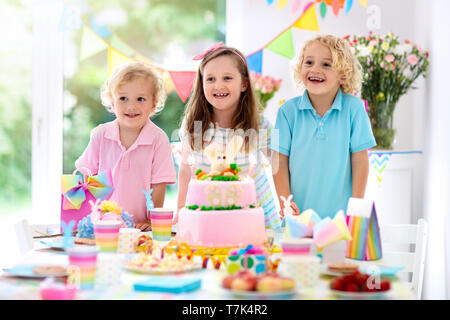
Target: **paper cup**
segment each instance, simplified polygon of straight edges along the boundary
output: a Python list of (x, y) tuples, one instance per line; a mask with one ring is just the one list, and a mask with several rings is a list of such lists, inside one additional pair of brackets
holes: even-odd
[(109, 253), (105, 252), (99, 254), (97, 260), (97, 264), (95, 286), (98, 287), (102, 287), (120, 284), (121, 283), (122, 267), (122, 263), (121, 256), (114, 253)]
[(95, 246), (75, 246), (66, 250), (68, 255), (69, 263), (69, 280), (76, 285), (77, 289), (85, 290), (89, 290), (94, 288), (96, 273), (97, 259), (99, 248)]
[(129, 254), (136, 253), (136, 244), (139, 237), (141, 233), (141, 229), (131, 228), (120, 228), (119, 230), (118, 249), (118, 253), (124, 253)]
[(121, 222), (108, 220), (109, 221), (96, 221), (94, 224), (94, 231), (96, 244), (100, 249), (100, 251), (115, 252), (117, 251), (118, 244), (119, 232)]
[(304, 255), (309, 255), (311, 254), (311, 250), (313, 243), (313, 239), (309, 238), (290, 238), (286, 239), (282, 239), (281, 244), (283, 256)]
[(294, 279), (299, 287), (314, 287), (318, 282), (319, 277), (320, 273), (320, 258), (314, 256), (300, 255), (295, 256), (291, 256), (283, 257), (280, 263), (279, 269), (279, 273), (284, 276), (289, 277)]
[(152, 232), (153, 240), (160, 241), (167, 241), (171, 240), (172, 226), (173, 214), (173, 210), (160, 208), (155, 208), (150, 210), (150, 215), (152, 228)]

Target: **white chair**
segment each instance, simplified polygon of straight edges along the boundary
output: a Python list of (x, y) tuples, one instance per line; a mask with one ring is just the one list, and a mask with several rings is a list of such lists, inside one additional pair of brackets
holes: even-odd
[[(418, 299), (421, 299), (424, 273), (426, 251), (428, 235), (428, 223), (423, 219), (419, 219), (417, 224), (402, 224), (380, 225), (380, 235), (382, 240), (383, 254), (382, 260), (386, 265), (393, 266), (403, 266), (406, 268), (398, 273), (410, 275), (411, 280), (408, 284)], [(406, 248), (406, 250), (398, 250), (399, 247)], [(416, 247), (411, 250), (412, 244)], [(392, 251), (391, 247), (397, 249)]]
[(34, 246), (32, 234), (30, 226), (27, 220), (25, 219), (21, 219), (23, 220), (18, 221), (14, 226), (20, 255), (23, 255), (29, 251), (33, 249)]

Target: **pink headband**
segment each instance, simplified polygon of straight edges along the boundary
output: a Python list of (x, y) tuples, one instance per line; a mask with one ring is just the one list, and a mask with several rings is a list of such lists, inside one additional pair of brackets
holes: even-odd
[[(194, 56), (193, 60), (201, 60), (208, 54), (220, 48), (223, 44), (223, 42), (219, 42), (215, 44), (210, 48), (203, 53), (198, 55)], [(231, 48), (228, 49), (231, 51), (239, 57), (246, 66), (246, 62), (245, 60), (235, 49)]]

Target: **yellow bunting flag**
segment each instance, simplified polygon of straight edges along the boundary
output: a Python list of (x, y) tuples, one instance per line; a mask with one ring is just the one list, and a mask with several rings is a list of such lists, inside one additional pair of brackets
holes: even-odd
[(363, 7), (367, 7), (367, 0), (359, 0), (359, 2)]
[(278, 0), (277, 5), (277, 9), (281, 9), (282, 8), (287, 4), (289, 0)]
[(132, 57), (136, 55), (135, 51), (127, 44), (115, 35), (113, 34), (110, 41), (110, 45), (117, 50), (127, 55)]
[(115, 69), (121, 65), (122, 65), (126, 63), (135, 61), (133, 59), (114, 49), (110, 47), (108, 49), (108, 77), (112, 74)]
[(80, 62), (108, 48), (108, 45), (89, 28), (85, 26), (82, 31), (82, 37), (80, 53)]
[(292, 32), (290, 28), (289, 29), (271, 42), (266, 48), (267, 49), (272, 51), (276, 53), (291, 59), (294, 57), (294, 49), (293, 45)]
[(309, 8), (297, 21), (293, 26), (294, 27), (301, 29), (315, 31), (320, 31), (320, 27), (319, 27), (316, 14), (315, 3), (309, 7)]
[(164, 72), (162, 76), (166, 92), (167, 95), (171, 93), (175, 88), (175, 86), (169, 73), (170, 72)]

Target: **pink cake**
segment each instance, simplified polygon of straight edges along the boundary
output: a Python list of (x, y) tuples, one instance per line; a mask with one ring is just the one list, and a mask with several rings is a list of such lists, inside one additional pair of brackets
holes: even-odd
[(264, 243), (266, 239), (263, 209), (256, 206), (256, 192), (254, 180), (250, 178), (241, 179), (236, 176), (237, 181), (216, 181), (191, 179), (188, 187), (186, 207), (179, 211), (178, 228), (176, 239), (179, 243), (185, 242), (191, 246), (223, 248), (236, 247), (242, 247), (249, 244), (260, 245)]

